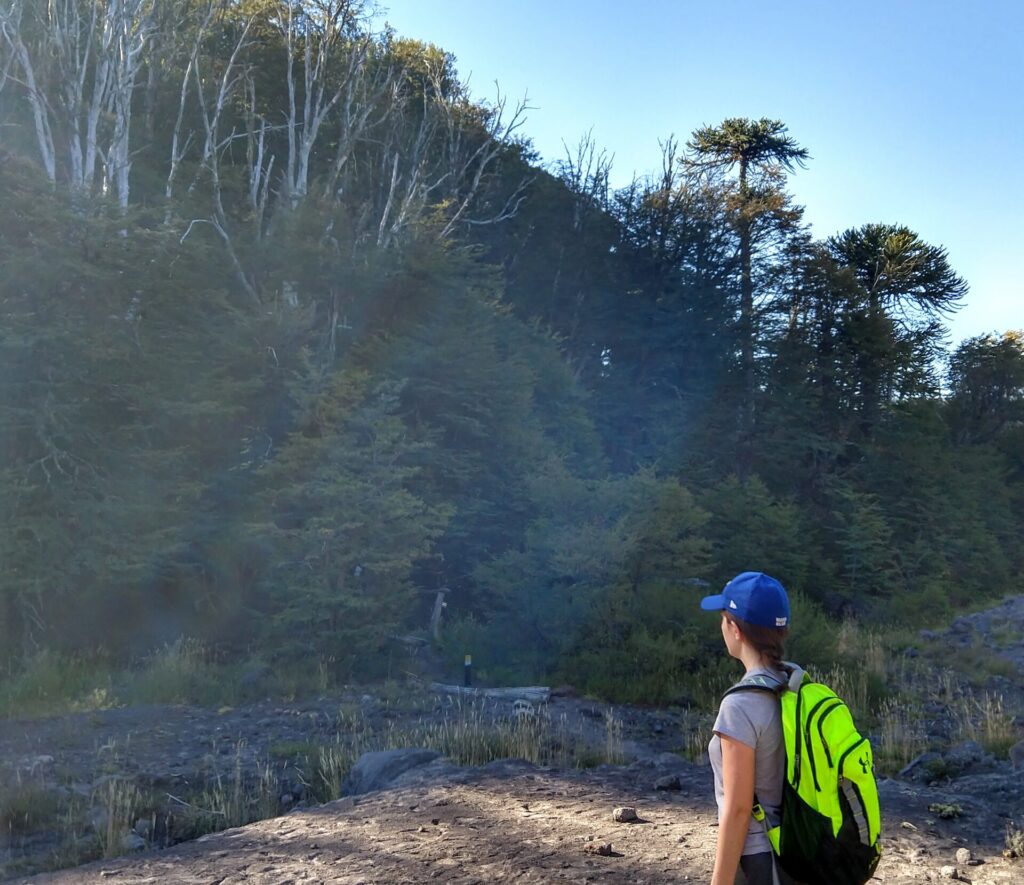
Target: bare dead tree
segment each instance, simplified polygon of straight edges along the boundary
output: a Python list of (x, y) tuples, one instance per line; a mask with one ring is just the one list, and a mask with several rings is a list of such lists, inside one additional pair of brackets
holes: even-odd
[(267, 143), (268, 125), (265, 117), (257, 114), (255, 84), (251, 76), (246, 78), (247, 110), (246, 114), (248, 183), (247, 196), (254, 218), (255, 237), (259, 239), (262, 235), (275, 160), (275, 156), (268, 152)]
[[(288, 93), (288, 155), (284, 172), (284, 191), (292, 208), (296, 207), (307, 195), (311, 156), (325, 120), (334, 107), (347, 99), (350, 106), (373, 43), (373, 36), (361, 26), (367, 14), (364, 0), (311, 0), (298, 4), (284, 0), (278, 20), (287, 51), (286, 78)], [(297, 63), (301, 59), (301, 71), (296, 71)]]
[(392, 65), (367, 65), (365, 55), (360, 62), (358, 70), (352, 69), (359, 55), (352, 53), (349, 59), (349, 71), (344, 83), (344, 91), (338, 103), (338, 121), (336, 131), (337, 145), (325, 182), (323, 193), (325, 199), (339, 197), (339, 180), (357, 145), (369, 132), (376, 129), (398, 110), (401, 100), (401, 72)]
[[(407, 107), (404, 113), (393, 115), (380, 153), (380, 171), (383, 199), (377, 214), (376, 239), (378, 246), (388, 248), (402, 229), (429, 211), (441, 208), (447, 217), (438, 234), (445, 239), (461, 225), (491, 224), (514, 216), (524, 198), (529, 181), (522, 181), (498, 208), (477, 217), (470, 217), (471, 208), (477, 203), (495, 163), (523, 123), (528, 106), (525, 98), (512, 109), (501, 92), (492, 106), (470, 103), (464, 84), (451, 85), (447, 58), (426, 58), (420, 101)], [(419, 122), (409, 120), (415, 110)]]
[(381, 160), (388, 182), (386, 196), (377, 227), (377, 245), (386, 248), (412, 217), (417, 217), (429, 203), (431, 196), (450, 175), (442, 163), (437, 169), (430, 165), (436, 151), (434, 137), (439, 125), (439, 117), (430, 96), (424, 91), (420, 121), (411, 140), (406, 142), (403, 137), (409, 126), (404, 116), (397, 118), (390, 129)]
[[(199, 168), (207, 173), (211, 191), (212, 213), (210, 219), (198, 219), (192, 222), (182, 239), (183, 241), (196, 221), (207, 221), (220, 236), (236, 274), (245, 291), (254, 302), (260, 303), (260, 298), (252, 281), (244, 268), (234, 244), (230, 230), (231, 224), (224, 206), (220, 164), (222, 150), (237, 136), (233, 131), (224, 137), (221, 132), (221, 121), (229, 101), (240, 84), (245, 82), (245, 71), (241, 61), (242, 54), (249, 44), (249, 34), (254, 18), (249, 18), (244, 25), (220, 78), (215, 82), (216, 90), (211, 96), (207, 96), (199, 51), (193, 52), (190, 65), (200, 117), (203, 129)], [(189, 189), (193, 191), (198, 181), (194, 179)], [(187, 95), (183, 89), (182, 100)], [(183, 114), (179, 108), (179, 120)], [(197, 45), (202, 38), (197, 36)]]
[(182, 127), (186, 109), (190, 85), (203, 42), (220, 4), (209, 0), (204, 11), (202, 20), (197, 28), (187, 63), (181, 79), (178, 110), (171, 137), (169, 172), (165, 186), (165, 196), (168, 205), (166, 221), (170, 220), (170, 207), (174, 194), (175, 183), (181, 162), (187, 153), (192, 143), (194, 133), (190, 132), (183, 138)]
[[(52, 183), (56, 183), (56, 150), (51, 123), (53, 112), (45, 94), (37, 82), (35, 66), (35, 54), (30, 51), (22, 36), (22, 23), (24, 11), (24, 0), (12, 0), (0, 14), (0, 35), (11, 52), (12, 68), (16, 61), (20, 84), (25, 88), (32, 112), (35, 131), (42, 164), (48, 178)], [(15, 75), (8, 74), (8, 79), (15, 79)]]
[[(116, 189), (120, 205), (127, 206), (130, 164), (129, 143), (133, 91), (150, 31), (151, 0), (50, 0), (45, 6), (21, 0), (10, 0), (0, 17), (0, 33), (12, 53), (31, 107), (42, 164), (51, 181), (57, 180), (59, 154), (67, 157), (67, 180), (73, 192), (91, 196), (97, 184), (97, 169), (102, 162), (104, 174), (99, 186)], [(36, 20), (31, 27), (25, 27), (25, 11), (30, 9)]]
[(588, 217), (595, 212), (601, 213), (609, 211), (610, 189), (609, 180), (613, 158), (604, 149), (598, 150), (592, 129), (582, 136), (572, 150), (563, 141), (566, 157), (555, 166), (558, 176), (574, 196), (573, 215), (573, 229), (578, 232), (582, 230)]
[[(454, 181), (468, 183), (455, 195), (456, 209), (440, 233), (446, 238), (462, 221), (464, 215), (479, 194), (481, 183), (494, 162), (510, 142), (513, 134), (525, 124), (528, 101), (525, 97), (511, 109), (510, 116), (506, 120), (507, 97), (502, 95), (499, 88), (495, 102), (486, 115), (482, 141), (475, 149), (463, 147), (469, 133), (466, 127), (457, 122), (452, 104), (442, 104), (445, 115), (449, 160)], [(525, 188), (523, 183), (519, 193), (501, 210), (490, 218), (472, 220), (476, 224), (492, 223), (511, 217), (521, 201), (520, 197)]]
[(0, 8), (0, 48), (6, 47), (5, 51), (0, 52), (0, 94), (7, 84), (16, 59), (15, 55), (5, 37), (4, 24), (6, 17), (6, 10)]
[(146, 55), (145, 83), (142, 87), (142, 137), (148, 146), (156, 141), (157, 104), (160, 86), (171, 79), (173, 66), (189, 56), (192, 45), (189, 40), (192, 22), (204, 19), (212, 0), (161, 0), (153, 3), (151, 18), (152, 27)]
[(144, 62), (144, 51), (153, 30), (149, 0), (111, 0), (111, 8), (117, 11), (111, 22), (112, 30), (113, 58), (110, 65), (111, 69), (110, 98), (107, 107), (113, 114), (113, 124), (106, 156), (104, 175), (104, 191), (109, 190), (111, 186), (116, 190), (119, 205), (123, 210), (128, 207), (130, 185), (129, 178), (131, 165), (129, 140), (133, 99), (137, 78)]

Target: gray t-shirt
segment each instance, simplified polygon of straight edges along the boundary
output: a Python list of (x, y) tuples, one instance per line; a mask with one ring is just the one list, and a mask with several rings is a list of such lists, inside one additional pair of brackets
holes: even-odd
[[(768, 692), (755, 690), (734, 693), (723, 698), (713, 729), (715, 733), (709, 745), (709, 757), (714, 775), (716, 799), (721, 817), (724, 795), (722, 776), (722, 755), (720, 735), (725, 735), (755, 749), (755, 794), (769, 816), (776, 816), (781, 805), (785, 763), (785, 746), (782, 734), (780, 707), (777, 697)], [(766, 852), (772, 850), (762, 825), (751, 816), (749, 829), (742, 853), (746, 855)], [(760, 668), (749, 671), (747, 676), (766, 675), (785, 682), (785, 674), (768, 669)]]

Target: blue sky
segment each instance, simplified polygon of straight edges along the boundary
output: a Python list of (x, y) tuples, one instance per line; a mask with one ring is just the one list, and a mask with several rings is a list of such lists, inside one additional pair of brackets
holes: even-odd
[(842, 2), (835, 0), (720, 0), (713, 2), (634, 0), (633, 4), (592, 0), (381, 0), (382, 16), (402, 35), (432, 42), (453, 53), (476, 99), (494, 99), (496, 83), (513, 98), (528, 94), (532, 108), (524, 129), (546, 162), (556, 160), (589, 129), (599, 146), (615, 156), (612, 181), (621, 184), (658, 166), (660, 141), (673, 134), (684, 142), (695, 128), (734, 116), (779, 118), (812, 156), (807, 168), (790, 177), (790, 188), (819, 238), (869, 222), (901, 223), (948, 250), (951, 264), (972, 286), (964, 308), (950, 320), (954, 339), (1024, 326), (1024, 275), (1019, 266), (1024, 246), (1024, 0), (906, 0)]

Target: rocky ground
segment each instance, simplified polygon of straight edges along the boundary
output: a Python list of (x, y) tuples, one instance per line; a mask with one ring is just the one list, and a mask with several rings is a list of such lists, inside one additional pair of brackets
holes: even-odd
[[(86, 883), (268, 883), (333, 883), (337, 885), (418, 883), (565, 882), (651, 883), (708, 882), (713, 859), (716, 833), (709, 770), (663, 757), (656, 760), (587, 771), (554, 771), (516, 762), (501, 762), (474, 769), (456, 769), (440, 760), (406, 771), (389, 788), (212, 835), (165, 850), (17, 881), (79, 885)], [(1021, 862), (1000, 857), (1000, 820), (985, 799), (984, 784), (976, 791), (921, 789), (886, 780), (882, 785), (885, 820), (884, 857), (875, 879), (895, 885), (951, 880), (979, 883), (1020, 883), (1024, 874)], [(936, 801), (959, 805), (964, 811), (958, 819), (945, 821), (927, 810)], [(634, 807), (637, 820), (618, 822), (612, 818), (615, 808)], [(678, 790), (656, 789), (659, 779), (677, 777)]]
[[(558, 725), (560, 737), (591, 753), (590, 763), (612, 748), (624, 763), (587, 769), (504, 760), (479, 767), (461, 767), (433, 752), (397, 750), (385, 757), (364, 757), (345, 786), (348, 797), (319, 807), (293, 757), (300, 747), (329, 744), (343, 730), (358, 727), (380, 734), (390, 728), (433, 727), (464, 714), (451, 699), (420, 688), (389, 697), (391, 689), (353, 690), (300, 704), (262, 703), (239, 708), (134, 707), (32, 720), (0, 720), (0, 792), (33, 787), (37, 805), (78, 803), (87, 822), (84, 842), (104, 827), (101, 793), (111, 779), (127, 779), (171, 809), (202, 786), (240, 772), (248, 781), (272, 767), (277, 817), (153, 851), (153, 845), (170, 842), (139, 826), (130, 834), (132, 855), (31, 877), (30, 872), (52, 862), (62, 836), (51, 819), (0, 834), (0, 876), (12, 882), (93, 883), (272, 883), (567, 882), (707, 882), (713, 860), (716, 830), (710, 769), (678, 754), (697, 723), (686, 711), (614, 707), (561, 693), (542, 712)], [(1024, 826), (1024, 775), (971, 741), (949, 744), (949, 716), (939, 710), (925, 724), (930, 750), (894, 778), (881, 779), (884, 854), (876, 880), (901, 885), (947, 880), (987, 883), (1024, 883), (1024, 861), (1002, 856), (1008, 825)], [(966, 650), (980, 645), (1002, 648), (1018, 676), (997, 675), (999, 689), (1020, 721), (1022, 711), (1024, 598), (954, 623), (949, 633), (925, 638)], [(487, 707), (488, 715), (508, 721), (512, 705), (506, 701)], [(616, 821), (612, 813), (622, 806), (636, 809), (637, 821)]]
[[(363, 783), (349, 783), (349, 789), (370, 792), (167, 848), (30, 878), (14, 875), (10, 881), (72, 883), (283, 883), (543, 882), (707, 882), (716, 842), (710, 770), (664, 751), (679, 740), (678, 724), (668, 712), (618, 708), (623, 724), (623, 750), (632, 762), (586, 770), (543, 768), (520, 762), (500, 762), (477, 768), (463, 768), (430, 754), (394, 751), (399, 763), (372, 770)], [(195, 762), (227, 765), (243, 743), (243, 753), (265, 758), (271, 742), (326, 738), (336, 725), (337, 701), (323, 700), (296, 707), (265, 705), (220, 712), (186, 708), (137, 708), (27, 723), (4, 722), (0, 731), (1, 758), (41, 766), (83, 792), (95, 789), (97, 753), (117, 760), (117, 769), (174, 795), (196, 774)], [(1024, 862), (1001, 857), (1008, 818), (1024, 821), (1024, 788), (1009, 764), (979, 756), (959, 763), (965, 773), (940, 785), (914, 782), (917, 766), (900, 779), (880, 782), (885, 819), (884, 856), (877, 880), (905, 884), (952, 878), (979, 883), (1024, 882)], [(570, 718), (596, 742), (605, 736), (605, 708), (576, 698), (555, 698), (548, 712)], [(623, 806), (636, 808), (638, 821), (615, 822), (612, 811)], [(388, 709), (368, 695), (356, 701), (378, 716)], [(447, 702), (438, 700), (419, 714), (441, 715)], [(960, 809), (948, 820), (928, 808)]]

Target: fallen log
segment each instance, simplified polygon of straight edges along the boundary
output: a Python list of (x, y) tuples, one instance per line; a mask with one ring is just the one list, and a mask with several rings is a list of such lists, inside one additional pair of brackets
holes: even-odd
[(434, 682), (430, 684), (430, 690), (439, 693), (512, 701), (521, 699), (536, 703), (546, 703), (550, 697), (550, 688), (541, 686), (497, 688), (482, 688), (453, 685)]

